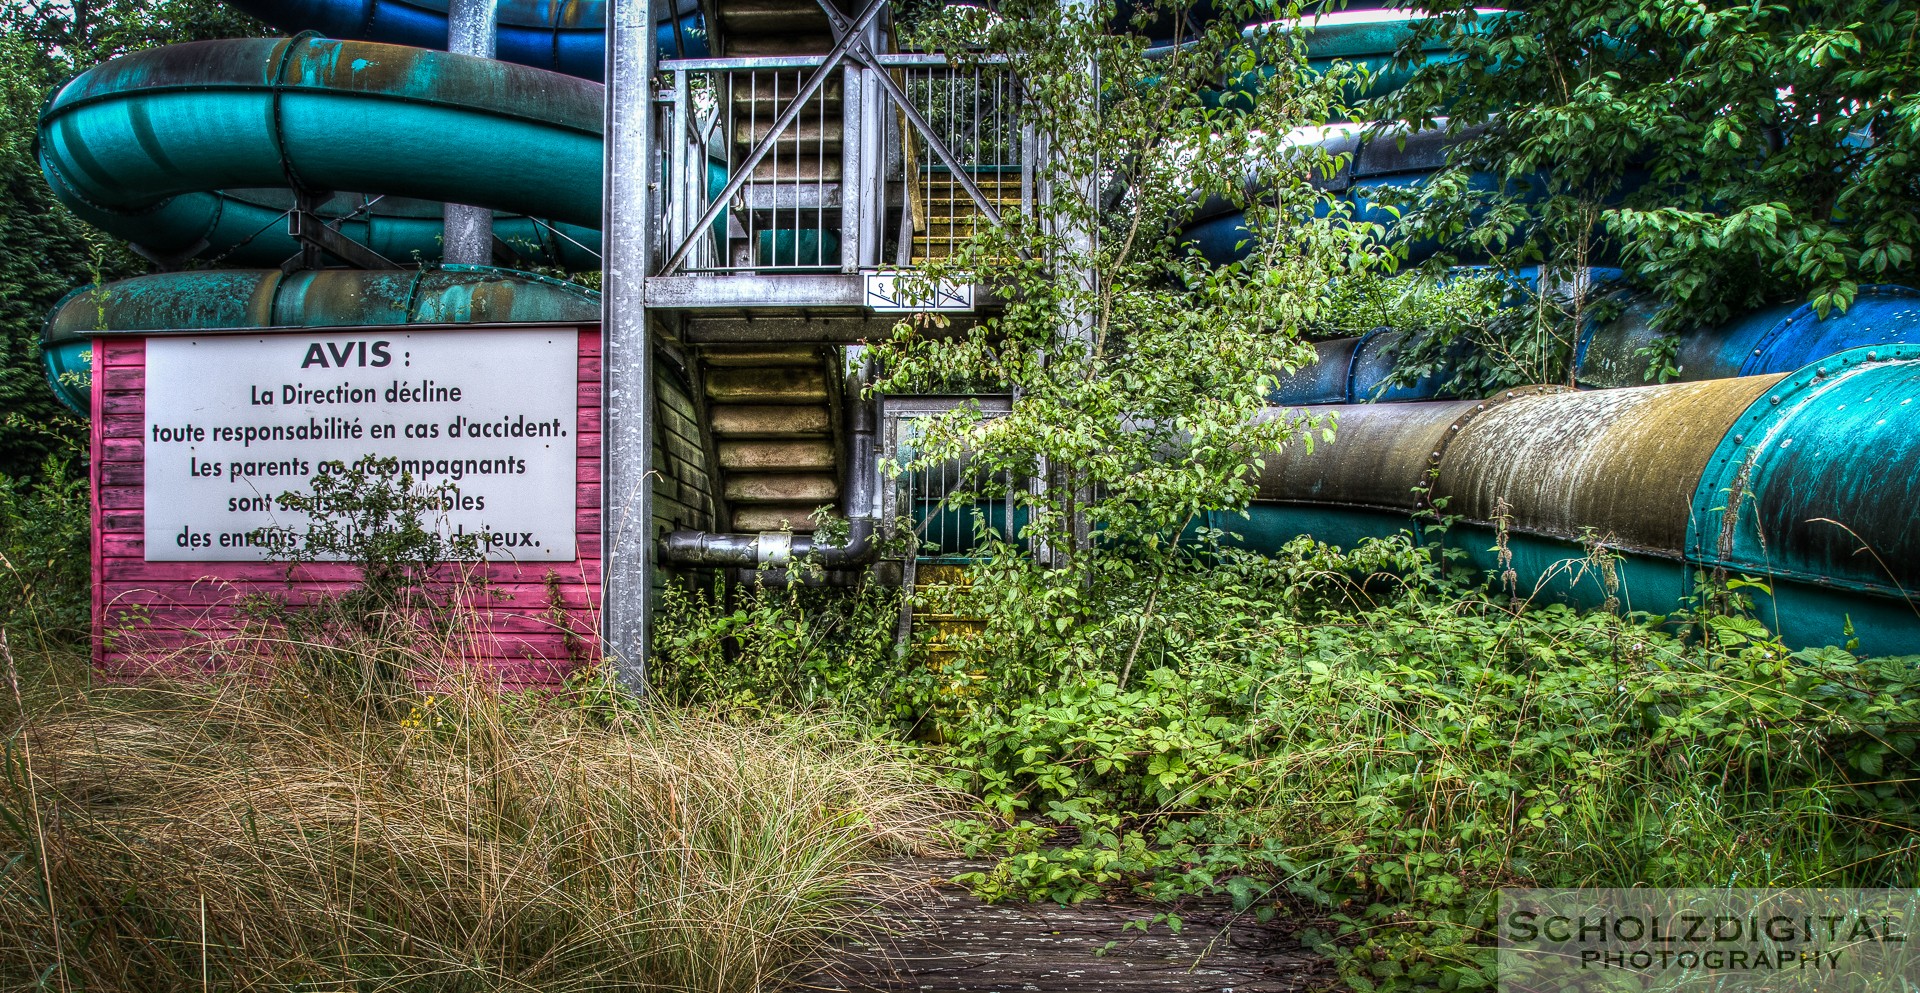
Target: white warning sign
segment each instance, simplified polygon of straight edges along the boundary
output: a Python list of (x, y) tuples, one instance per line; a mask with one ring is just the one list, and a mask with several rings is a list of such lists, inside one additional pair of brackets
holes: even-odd
[(575, 557), (576, 458), (578, 442), (577, 331), (536, 330), (150, 337), (146, 344), (144, 444), (145, 558), (149, 561), (253, 561), (276, 557), (307, 531), (308, 519), (284, 507), (283, 493), (307, 491), (316, 475), (372, 457), (432, 494), (431, 524), (453, 535), (475, 535), (487, 558), (527, 561), (572, 561)]

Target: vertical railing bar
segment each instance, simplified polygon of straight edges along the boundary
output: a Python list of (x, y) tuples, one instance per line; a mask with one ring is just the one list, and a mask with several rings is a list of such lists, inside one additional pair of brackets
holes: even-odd
[[(957, 125), (958, 110), (956, 104), (958, 97), (953, 73), (949, 70), (942, 73), (945, 84), (947, 111), (947, 121), (938, 136), (952, 149), (958, 136)], [(957, 161), (948, 164), (949, 174), (947, 185), (948, 202), (947, 215), (947, 256), (952, 257), (957, 252), (957, 198), (952, 194), (959, 177), (953, 172), (962, 164)]]
[(665, 226), (667, 242), (679, 242), (688, 226), (678, 216), (684, 214), (686, 201), (693, 193), (687, 184), (689, 177), (689, 164), (687, 160), (687, 115), (692, 112), (687, 105), (687, 70), (674, 68), (674, 124), (659, 133), (672, 135), (668, 149), (672, 162), (669, 166), (671, 183), (665, 195), (672, 197), (672, 206), (661, 212), (676, 218)]
[[(752, 208), (752, 181), (750, 176), (748, 183), (743, 186), (740, 194), (747, 209), (741, 211), (746, 240), (742, 256), (750, 266), (758, 249), (757, 214)], [(750, 123), (747, 135), (751, 143), (758, 132), (758, 108), (760, 104), (759, 88), (760, 76), (759, 71), (749, 71), (750, 93), (749, 115)], [(729, 258), (729, 266), (733, 265), (733, 260)], [(736, 139), (733, 144), (738, 147), (739, 143)]]
[[(815, 266), (825, 266), (824, 255), (825, 225), (824, 221), (825, 153), (825, 132), (827, 128), (827, 112), (826, 87), (822, 87), (818, 97), (818, 112), (819, 130), (816, 138), (815, 217)], [(841, 155), (845, 155), (845, 135), (843, 130), (841, 141)], [(796, 229), (799, 225), (798, 220), (800, 205), (796, 197)], [(844, 196), (845, 172), (842, 168), (842, 188)], [(847, 70), (844, 66), (841, 71), (843, 80)], [(843, 83), (843, 105), (846, 97)]]
[[(983, 162), (981, 135), (981, 92), (982, 74), (977, 65), (972, 71), (972, 79), (971, 86), (973, 102), (973, 112), (971, 120), (972, 146), (971, 164), (978, 172), (978, 168)], [(992, 197), (997, 201), (999, 196), (998, 188), (999, 176), (995, 171)]]

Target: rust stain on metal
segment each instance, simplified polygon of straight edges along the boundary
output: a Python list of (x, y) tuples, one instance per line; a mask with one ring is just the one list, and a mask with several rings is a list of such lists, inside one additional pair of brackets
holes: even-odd
[(1589, 529), (1617, 545), (1675, 555), (1684, 547), (1692, 498), (1706, 464), (1728, 428), (1779, 376), (1519, 398), (1503, 405), (1465, 427), (1458, 442), (1448, 451), (1442, 468), (1439, 495), (1452, 497), (1449, 510), (1474, 520), (1491, 521), (1497, 501), (1504, 499), (1511, 508), (1514, 529), (1572, 538)]
[(1422, 486), (1432, 454), (1443, 449), (1448, 426), (1460, 415), (1473, 409), (1477, 400), (1432, 403), (1288, 408), (1268, 416), (1336, 415), (1337, 424), (1334, 442), (1314, 445), (1310, 453), (1302, 442), (1266, 456), (1259, 482), (1258, 499), (1277, 501), (1307, 501), (1408, 510), (1417, 508), (1416, 489)]

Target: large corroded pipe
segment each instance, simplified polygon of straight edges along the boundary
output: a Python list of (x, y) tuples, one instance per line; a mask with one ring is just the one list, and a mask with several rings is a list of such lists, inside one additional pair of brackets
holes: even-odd
[(142, 276), (71, 291), (51, 312), (42, 331), (43, 354), (50, 384), (61, 402), (84, 417), (90, 410), (91, 339), (95, 334), (117, 332), (159, 332), (294, 327), (350, 327), (409, 324), (526, 323), (582, 323), (600, 320), (600, 294), (583, 286), (543, 276), (481, 266), (454, 266), (406, 271), (317, 270), (284, 274), (279, 270), (196, 271)]
[[(1896, 344), (1844, 351), (1795, 372), (1589, 392), (1540, 387), (1511, 391), (1483, 401), (1428, 402), (1341, 408), (1334, 442), (1267, 455), (1250, 521), (1213, 520), (1257, 547), (1273, 547), (1301, 533), (1350, 540), (1417, 527), (1481, 567), (1511, 573), (1516, 592), (1588, 605), (1604, 601), (1664, 615), (1688, 601), (1699, 575), (1735, 574), (1762, 577), (1771, 590), (1756, 597), (1763, 616), (1792, 644), (1838, 644), (1854, 636), (1864, 652), (1920, 653), (1920, 619), (1910, 595), (1920, 589), (1920, 523), (1903, 498), (1920, 477), (1920, 346)], [(1424, 509), (1453, 518), (1448, 527), (1434, 531), (1404, 515)]]
[(1615, 548), (1673, 556), (1686, 546), (1692, 497), (1711, 455), (1729, 425), (1778, 377), (1748, 377), (1705, 382), (1581, 393), (1553, 391), (1514, 396), (1466, 422), (1444, 450), (1432, 491), (1447, 500), (1446, 511), (1472, 521), (1493, 522), (1505, 512), (1515, 529), (1573, 542), (1590, 533)]

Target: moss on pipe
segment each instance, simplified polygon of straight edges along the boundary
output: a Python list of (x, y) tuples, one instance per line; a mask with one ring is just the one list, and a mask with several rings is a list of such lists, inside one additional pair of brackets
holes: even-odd
[(481, 266), (451, 266), (410, 271), (318, 270), (284, 274), (278, 270), (197, 271), (148, 275), (72, 291), (55, 306), (43, 327), (42, 342), (49, 382), (61, 402), (84, 417), (90, 413), (92, 337), (103, 333), (172, 332), (301, 327), (343, 327), (417, 324), (586, 323), (600, 320), (600, 294), (584, 286), (532, 274)]

